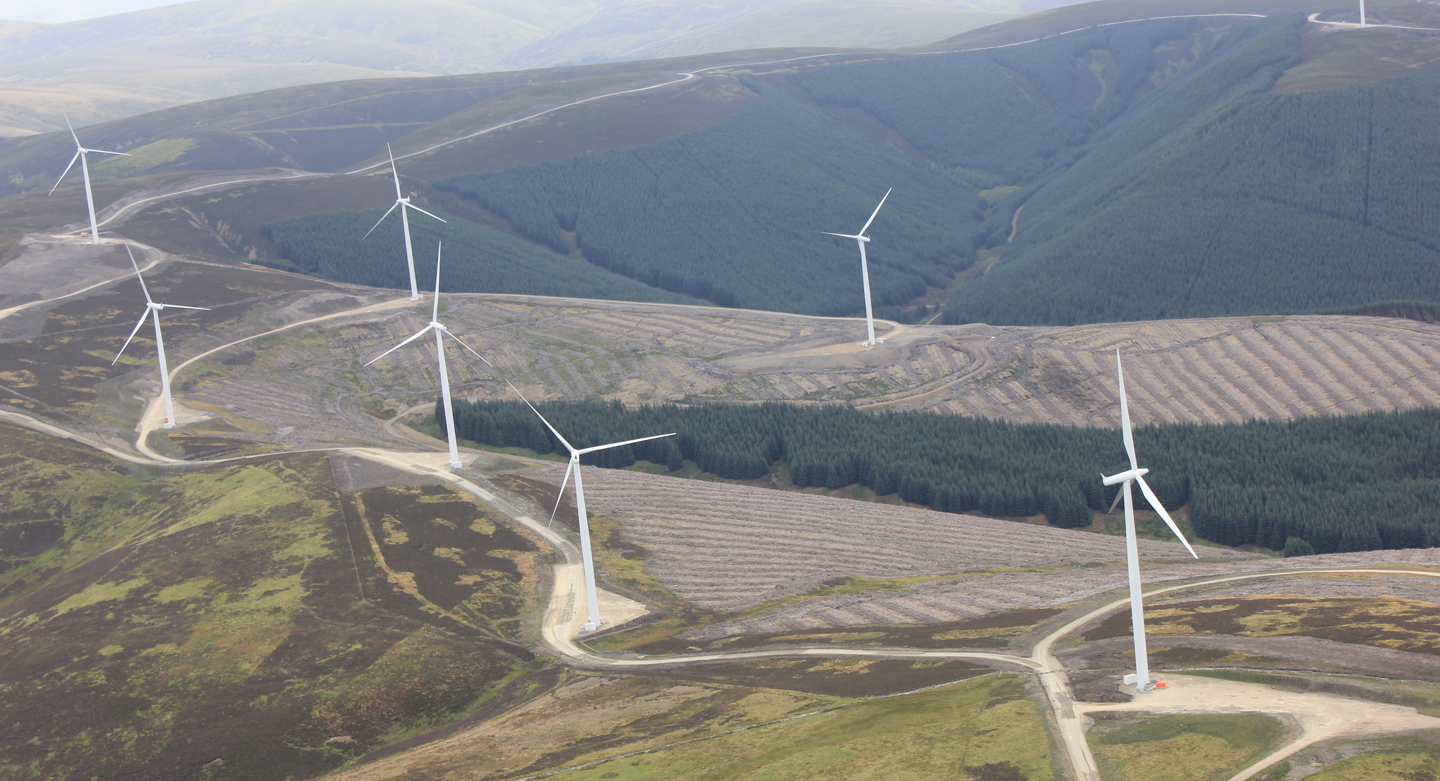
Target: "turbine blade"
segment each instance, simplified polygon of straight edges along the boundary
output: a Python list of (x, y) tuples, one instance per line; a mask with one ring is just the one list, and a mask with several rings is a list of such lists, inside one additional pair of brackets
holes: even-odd
[(191, 310), (202, 311), (211, 311), (210, 308), (195, 307), (191, 306), (175, 305), (161, 304), (157, 306), (163, 309), (168, 308), (174, 308)]
[(139, 320), (120, 350), (112, 362), (113, 367), (135, 336), (140, 328), (144, 325), (146, 319), (149, 314), (148, 307)]
[(471, 348), (456, 336), (448, 330), (444, 332), (459, 344), (478, 358), (488, 366), (494, 368), (490, 362), (477, 352)]
[(425, 328), (403, 341), (397, 345), (364, 365), (368, 367), (370, 365), (384, 357), (419, 338), (429, 331), (433, 327), (428, 324)]
[(438, 322), (439, 289), (441, 262), (441, 252), (443, 248), (443, 241), (437, 243), (437, 261), (435, 289), (432, 316), (432, 321)]
[(822, 232), (821, 233), (825, 235), (829, 235), (858, 240), (861, 237), (856, 235), (845, 234), (830, 232)]
[(68, 114), (62, 110), (62, 115), (65, 119), (68, 128), (77, 146), (77, 149), (83, 149), (83, 147), (79, 141), (72, 124), (68, 118)]
[(134, 257), (129, 244), (126, 244), (127, 253), (131, 260), (137, 274), (137, 279), (140, 281), (147, 303), (153, 303), (147, 288), (143, 280), (143, 276)]
[(396, 207), (400, 205), (400, 201), (396, 201), (385, 213), (369, 231), (362, 237), (362, 241), (366, 239), (383, 222)]
[(73, 167), (74, 163), (78, 160), (83, 153), (82, 149), (77, 151), (67, 167), (55, 184), (49, 194), (53, 194), (68, 173)]
[(124, 153), (95, 149), (85, 149), (84, 152), (89, 153), (97, 153), (120, 156), (132, 156), (128, 153)]
[(542, 422), (561, 442), (572, 455), (576, 453), (575, 449), (565, 439), (538, 411), (507, 379), (507, 384), (514, 393), (540, 418)]
[(593, 452), (660, 438), (675, 436), (674, 432), (666, 434), (656, 435), (614, 443), (596, 446), (577, 451), (577, 455), (581, 455)]
[(1124, 492), (1123, 487), (1119, 490), (1117, 490), (1116, 496), (1112, 504), (1107, 512), (1107, 515), (1113, 514), (1116, 508), (1122, 500)]
[(1119, 394), (1124, 446), (1127, 452), (1132, 469), (1138, 469), (1138, 465), (1127, 401), (1123, 378), (1123, 369), (1120, 362), (1120, 355), (1118, 347), (1116, 351), (1117, 359), (1117, 375), (1119, 382)]
[(569, 462), (560, 488), (557, 494), (557, 500), (550, 519), (547, 523), (547, 529), (551, 527), (558, 511), (558, 508), (563, 498), (563, 493), (568, 484), (571, 473), (575, 466), (575, 460), (573, 457)]
[(862, 237), (870, 227), (884, 203), (893, 190), (891, 187), (887, 192), (878, 205), (859, 233)]
[(443, 223), (448, 224), (445, 220), (419, 207), (409, 203), (404, 204), (409, 208), (431, 217)]
[(403, 194), (401, 190), (401, 184), (398, 175), (398, 169), (396, 168), (394, 156), (389, 143), (387, 143), (387, 149), (392, 167), (392, 173), (394, 178), (397, 194), (397, 201), (403, 199)]
[(1136, 480), (1139, 484), (1144, 495), (1152, 507), (1162, 518), (1171, 530), (1196, 560), (1198, 556), (1182, 533), (1146, 482), (1143, 477), (1137, 476)]

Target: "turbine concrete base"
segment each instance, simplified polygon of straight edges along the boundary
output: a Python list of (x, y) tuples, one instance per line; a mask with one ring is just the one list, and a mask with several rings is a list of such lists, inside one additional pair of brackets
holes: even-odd
[(1141, 686), (1125, 683), (1118, 684), (1117, 688), (1120, 692), (1134, 696), (1157, 690), (1161, 690), (1167, 688), (1165, 681), (1157, 679), (1153, 679), (1145, 686)]

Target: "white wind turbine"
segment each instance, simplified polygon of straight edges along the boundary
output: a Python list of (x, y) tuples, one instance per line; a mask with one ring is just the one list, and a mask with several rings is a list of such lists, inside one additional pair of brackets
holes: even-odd
[[(1136, 671), (1133, 684), (1138, 691), (1150, 690), (1154, 682), (1150, 678), (1146, 645), (1137, 540), (1131, 482), (1138, 483), (1147, 501), (1194, 557), (1199, 558), (1142, 476), (1150, 470), (1138, 466), (1127, 402), (1119, 353), (1117, 348), (1117, 370), (1123, 438), (1131, 469), (1108, 477), (1102, 476), (1102, 483), (1107, 486), (1123, 483), (1122, 491), (1116, 498), (1117, 503), (1123, 498), (1124, 506), (1127, 564), (1133, 639), (1136, 664)], [(1125, 683), (1132, 683), (1127, 675)]]
[(48, 194), (52, 194), (72, 168), (77, 159), (81, 162), (85, 193), (88, 209), (92, 239), (91, 243), (96, 245), (100, 243), (90, 179), (88, 172), (87, 154), (92, 152), (110, 155), (129, 156), (128, 153), (123, 153), (85, 148), (80, 142), (67, 116), (63, 113), (69, 130), (76, 144), (77, 151), (67, 167)]
[(169, 308), (203, 311), (209, 311), (209, 308), (161, 304), (153, 301), (128, 244), (126, 248), (135, 269), (147, 302), (147, 307), (124, 344), (112, 362), (113, 367), (144, 323), (147, 316), (153, 320), (161, 381), (162, 395), (165, 408), (165, 420), (161, 428), (174, 428), (176, 421), (170, 389), (170, 383), (159, 317), (161, 310)]
[(588, 607), (588, 619), (581, 630), (589, 633), (599, 628), (603, 623), (600, 617), (591, 542), (583, 489), (580, 458), (585, 454), (675, 435), (671, 433), (578, 449), (571, 445), (512, 384), (511, 388), (532, 410), (570, 453), (569, 463), (557, 497), (556, 507), (552, 511), (551, 522), (558, 509), (563, 493), (572, 473), (574, 474), (578, 524), (581, 541), (582, 561)]
[(419, 331), (399, 344), (364, 365), (369, 366), (387, 355), (416, 340), (430, 331), (434, 331), (436, 343), (438, 366), (448, 438), (450, 465), (453, 469), (460, 469), (463, 465), (459, 458), (455, 428), (451, 393), (443, 337), (448, 336), (489, 366), (494, 366), (452, 333), (438, 319), (440, 268), (440, 259), (443, 243), (437, 250), (437, 263), (434, 302), (431, 322)]
[(392, 151), (387, 143), (387, 152), (389, 152), (397, 195), (397, 200), (372, 228), (362, 237), (362, 241), (370, 235), (396, 208), (400, 208), (410, 282), (412, 294), (411, 300), (421, 300), (422, 296), (418, 291), (407, 210), (412, 209), (431, 217), (443, 223), (447, 221), (412, 204), (409, 198), (403, 196), (400, 182)]
[(856, 240), (860, 251), (868, 337), (862, 344), (866, 346), (874, 346), (877, 342), (874, 329), (866, 245), (871, 239), (865, 234), (873, 222), (888, 196), (894, 189), (890, 188), (863, 227), (858, 233), (853, 235), (828, 232), (821, 232), (829, 235), (850, 238)]

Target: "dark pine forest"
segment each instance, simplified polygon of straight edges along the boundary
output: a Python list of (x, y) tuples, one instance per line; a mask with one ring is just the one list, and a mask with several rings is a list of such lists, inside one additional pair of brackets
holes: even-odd
[[(678, 471), (687, 459), (706, 472), (731, 480), (756, 480), (783, 466), (796, 486), (835, 488), (857, 485), (940, 511), (1008, 517), (1044, 515), (1053, 526), (1084, 527), (1109, 507), (1118, 488), (1102, 486), (1100, 477), (1129, 467), (1118, 431), (1037, 424), (1020, 424), (915, 411), (873, 413), (840, 406), (809, 407), (782, 404), (625, 407), (605, 402), (547, 402), (536, 406), (577, 448), (674, 431), (678, 436), (586, 455), (584, 463), (622, 469), (643, 459)], [(1323, 553), (1435, 546), (1440, 536), (1440, 409), (1221, 425), (1144, 426), (1134, 432), (1141, 463), (1152, 470), (1147, 479), (1167, 509), (1188, 508), (1191, 525), (1202, 538), (1225, 545)], [(565, 452), (523, 402), (460, 402), (455, 409), (457, 435), (484, 445), (524, 448), (541, 453)]]

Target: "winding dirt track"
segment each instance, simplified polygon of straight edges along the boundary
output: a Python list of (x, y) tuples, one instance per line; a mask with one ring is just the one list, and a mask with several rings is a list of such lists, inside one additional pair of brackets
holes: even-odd
[[(1121, 708), (1075, 704), (1064, 667), (1052, 651), (1057, 641), (1090, 622), (1128, 606), (1129, 598), (1113, 601), (1056, 629), (1036, 644), (1029, 656), (916, 649), (853, 649), (813, 647), (687, 655), (654, 659), (601, 657), (582, 649), (574, 641), (584, 616), (579, 553), (575, 546), (498, 495), (442, 468), (436, 454), (365, 448), (332, 449), (409, 471), (438, 477), (486, 501), (552, 545), (563, 559), (554, 566), (553, 588), (542, 624), (543, 643), (572, 664), (593, 668), (638, 669), (777, 656), (799, 656), (961, 659), (1008, 665), (1038, 673), (1076, 781), (1100, 781), (1099, 772), (1084, 735), (1083, 712)], [(1439, 721), (1396, 706), (1381, 719), (1357, 701), (1325, 695), (1280, 694), (1269, 687), (1239, 683), (1206, 681), (1202, 686), (1178, 676), (1172, 689), (1126, 704), (1129, 709), (1194, 712), (1248, 710), (1285, 713), (1298, 717), (1307, 728), (1299, 738), (1234, 777), (1233, 781), (1242, 781), (1313, 742), (1340, 734), (1350, 735), (1439, 726)], [(137, 425), (136, 454), (126, 453), (27, 415), (0, 410), (0, 417), (52, 436), (74, 440), (130, 462), (169, 465), (180, 463), (151, 450), (145, 441), (161, 420), (159, 398), (150, 400)], [(99, 224), (119, 223), (152, 203), (209, 189), (276, 180), (356, 175), (380, 166), (376, 164), (338, 174), (279, 172), (273, 175), (230, 177), (201, 184), (199, 179), (181, 183), (163, 193), (110, 205)], [(584, 103), (688, 82), (704, 71), (846, 55), (846, 51), (765, 62), (734, 63), (678, 74), (679, 78), (645, 87), (617, 91), (568, 103), (456, 137), (401, 158), (424, 153)], [(180, 372), (202, 358), (238, 344), (307, 324), (410, 305), (408, 297), (300, 321), (214, 348), (183, 362), (171, 371), (172, 382)], [(1152, 591), (1147, 596), (1231, 581), (1295, 574), (1279, 572), (1216, 578)], [(1440, 574), (1422, 571), (1340, 569), (1305, 572), (1400, 572), (1434, 578)], [(0, 318), (56, 298), (51, 298), (0, 311)], [(1328, 714), (1323, 724), (1304, 720), (1316, 711)], [(155, 258), (144, 268), (153, 268), (164, 256), (148, 246)], [(128, 273), (84, 289), (89, 290), (129, 277)], [(1026, 41), (960, 51), (1002, 48), (1032, 42)], [(1258, 16), (1250, 14), (1216, 14), (1204, 16)], [(1146, 21), (1140, 18), (1100, 26)], [(1338, 698), (1348, 705), (1335, 707)]]
[[(620, 658), (595, 655), (574, 642), (585, 615), (580, 555), (576, 546), (496, 493), (447, 470), (444, 454), (371, 448), (327, 448), (410, 472), (437, 477), (483, 500), (550, 544), (561, 556), (553, 571), (553, 587), (542, 623), (542, 643), (570, 664), (593, 669), (660, 669), (680, 665), (773, 657), (860, 657), (898, 659), (945, 659), (968, 660), (1035, 672), (1042, 686), (1076, 781), (1102, 781), (1085, 737), (1085, 713), (1105, 709), (1157, 710), (1164, 712), (1231, 712), (1243, 710), (1294, 716), (1306, 729), (1299, 737), (1233, 779), (1241, 781), (1312, 743), (1342, 734), (1349, 736), (1402, 730), (1440, 727), (1440, 720), (1418, 715), (1413, 709), (1390, 706), (1382, 714), (1369, 704), (1328, 695), (1288, 694), (1283, 697), (1267, 686), (1181, 677), (1162, 695), (1145, 695), (1133, 703), (1100, 706), (1074, 702), (1065, 667), (1053, 653), (1056, 642), (1091, 622), (1128, 606), (1128, 597), (1109, 602), (1053, 630), (1036, 644), (1029, 655), (901, 648), (873, 649), (802, 646), (780, 649), (682, 655), (659, 658)], [(125, 453), (21, 413), (0, 410), (0, 417), (46, 434), (80, 442), (127, 461), (171, 466), (183, 463), (153, 451), (145, 442), (161, 421), (159, 399), (151, 399), (137, 427), (136, 454)], [(304, 325), (411, 305), (406, 297), (296, 322), (212, 348), (176, 366), (170, 373), (173, 384), (181, 372), (203, 358), (240, 344)], [(1146, 597), (1221, 583), (1297, 574), (1287, 571), (1214, 578), (1153, 590)], [(1440, 573), (1415, 570), (1354, 569), (1303, 570), (1307, 573), (1334, 572), (1406, 574), (1440, 579)], [(258, 456), (218, 459), (212, 463), (249, 460)]]

